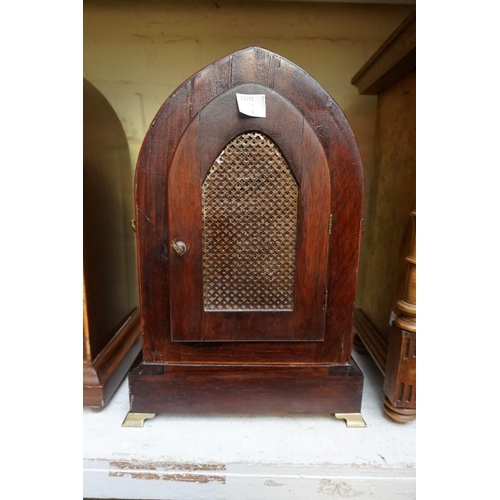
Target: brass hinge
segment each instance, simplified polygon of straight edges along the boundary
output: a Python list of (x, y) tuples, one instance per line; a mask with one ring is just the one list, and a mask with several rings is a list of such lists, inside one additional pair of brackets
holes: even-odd
[(328, 234), (331, 235), (332, 231), (333, 214), (330, 214), (329, 218), (328, 229)]
[(326, 310), (327, 305), (328, 293), (328, 289), (325, 289), (324, 294), (324, 299), (322, 311)]

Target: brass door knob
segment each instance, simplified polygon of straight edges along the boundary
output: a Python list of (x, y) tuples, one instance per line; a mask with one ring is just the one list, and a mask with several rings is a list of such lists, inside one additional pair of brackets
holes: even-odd
[(176, 253), (180, 256), (182, 256), (186, 253), (187, 249), (186, 245), (184, 242), (180, 241), (176, 241), (174, 240), (172, 244), (172, 247)]

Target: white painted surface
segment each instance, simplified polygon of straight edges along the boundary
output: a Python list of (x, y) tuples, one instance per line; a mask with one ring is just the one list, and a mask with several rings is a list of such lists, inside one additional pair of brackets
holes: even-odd
[(415, 422), (399, 425), (389, 420), (382, 411), (382, 377), (370, 358), (355, 355), (365, 375), (365, 382), (362, 411), (368, 427), (364, 429), (348, 429), (344, 422), (327, 415), (299, 416), (179, 416), (159, 415), (145, 422), (144, 428), (122, 428), (121, 424), (128, 410), (128, 382), (124, 382), (106, 408), (101, 413), (83, 408), (84, 454), (84, 497), (93, 498), (194, 500), (245, 500), (256, 499), (297, 500), (343, 498), (394, 500), (415, 498)]

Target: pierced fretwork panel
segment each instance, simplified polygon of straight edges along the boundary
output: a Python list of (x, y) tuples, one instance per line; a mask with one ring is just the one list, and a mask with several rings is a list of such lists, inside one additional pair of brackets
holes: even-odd
[(295, 257), (297, 222), (298, 186), (279, 148), (269, 137), (259, 132), (248, 132), (235, 137), (222, 151), (212, 165), (202, 186), (203, 242), (203, 289), (205, 310), (292, 310), (295, 273)]

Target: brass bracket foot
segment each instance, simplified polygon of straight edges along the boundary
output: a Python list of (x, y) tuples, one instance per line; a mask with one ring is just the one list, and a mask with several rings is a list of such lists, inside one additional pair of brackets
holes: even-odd
[(128, 412), (121, 426), (124, 427), (138, 427), (143, 428), (145, 419), (151, 419), (155, 417), (156, 413), (138, 413)]
[(340, 419), (345, 419), (347, 427), (358, 428), (366, 428), (367, 426), (361, 413), (334, 413), (335, 418)]

